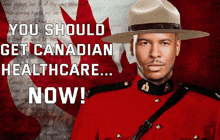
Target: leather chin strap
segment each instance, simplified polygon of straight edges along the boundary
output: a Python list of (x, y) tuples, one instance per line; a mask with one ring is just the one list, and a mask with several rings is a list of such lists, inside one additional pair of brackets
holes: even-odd
[(133, 35), (133, 52), (135, 59), (136, 64), (137, 62), (138, 72), (139, 76), (146, 80), (147, 80), (147, 79), (144, 74), (143, 72), (143, 68), (139, 63), (137, 60), (136, 53), (136, 46), (138, 35)]

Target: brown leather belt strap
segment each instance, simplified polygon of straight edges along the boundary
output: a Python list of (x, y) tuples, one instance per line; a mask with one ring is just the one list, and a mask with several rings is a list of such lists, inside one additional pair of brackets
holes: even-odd
[(181, 25), (176, 23), (149, 23), (147, 24), (138, 24), (129, 26), (128, 29), (130, 31), (136, 31), (145, 30), (160, 29), (182, 29)]
[(132, 140), (138, 140), (151, 128), (153, 124), (162, 114), (173, 106), (181, 100), (187, 92), (188, 88), (189, 87), (183, 86), (181, 86), (176, 92), (172, 94), (169, 98), (159, 110), (157, 110), (157, 112), (152, 115), (149, 119), (145, 120), (145, 122), (141, 125), (136, 133), (133, 137)]

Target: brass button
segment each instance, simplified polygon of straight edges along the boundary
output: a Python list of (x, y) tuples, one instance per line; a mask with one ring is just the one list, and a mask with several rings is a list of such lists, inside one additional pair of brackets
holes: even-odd
[(218, 99), (220, 99), (220, 94), (219, 94), (216, 92), (215, 94)]
[(117, 134), (116, 137), (117, 138), (121, 138), (123, 136), (121, 134)]
[(157, 124), (159, 125), (156, 125), (156, 129), (161, 129), (162, 128), (161, 125)]
[(89, 96), (90, 92), (90, 90), (88, 90), (85, 94), (87, 98)]
[(124, 82), (124, 85), (127, 86), (129, 85), (129, 82), (125, 81), (127, 82)]
[(199, 137), (200, 136), (196, 135), (195, 134), (194, 139), (199, 139)]
[(158, 99), (157, 97), (155, 100), (155, 103), (159, 103), (160, 101), (159, 97)]

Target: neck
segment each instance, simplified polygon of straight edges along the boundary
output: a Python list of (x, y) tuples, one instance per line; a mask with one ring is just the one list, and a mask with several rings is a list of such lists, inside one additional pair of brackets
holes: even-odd
[(166, 75), (162, 78), (160, 79), (150, 79), (145, 76), (144, 73), (141, 72), (139, 68), (138, 69), (138, 75), (147, 81), (156, 85), (160, 85), (164, 83), (170, 79), (172, 75), (172, 71), (171, 71)]

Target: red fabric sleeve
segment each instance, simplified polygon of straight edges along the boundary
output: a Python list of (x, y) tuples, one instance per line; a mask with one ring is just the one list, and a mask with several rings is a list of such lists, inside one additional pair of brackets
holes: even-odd
[(220, 106), (219, 109), (217, 120), (216, 123), (215, 135), (214, 140), (220, 140)]
[(86, 100), (86, 103), (83, 105), (81, 105), (79, 112), (74, 123), (74, 124), (71, 136), (71, 140), (94, 140), (98, 139), (98, 124), (100, 124), (100, 121), (98, 117), (99, 116), (97, 110), (98, 112), (98, 108), (94, 102), (92, 103), (91, 104), (89, 100)]

